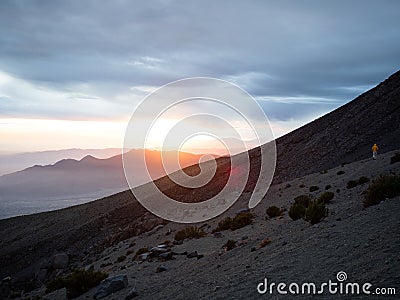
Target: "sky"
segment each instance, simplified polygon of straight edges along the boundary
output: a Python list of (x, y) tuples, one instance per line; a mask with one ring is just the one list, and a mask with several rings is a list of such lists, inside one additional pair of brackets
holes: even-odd
[(58, 1), (2, 0), (0, 4), (0, 152), (16, 152), (71, 148), (98, 148), (121, 147), (128, 121), (133, 111), (145, 96), (159, 87), (173, 81), (189, 77), (211, 77), (229, 81), (244, 89), (257, 100), (270, 121), (275, 137), (280, 136), (346, 103), (383, 80), (400, 68), (400, 1), (123, 1)]

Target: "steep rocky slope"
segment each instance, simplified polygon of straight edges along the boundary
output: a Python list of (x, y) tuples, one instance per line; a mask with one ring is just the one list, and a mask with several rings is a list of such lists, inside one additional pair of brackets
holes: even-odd
[[(163, 223), (161, 219), (145, 213), (144, 209), (139, 205), (130, 192), (123, 192), (91, 203), (57, 211), (9, 219), (0, 221), (0, 233), (2, 237), (0, 248), (0, 275), (27, 278), (35, 277), (35, 271), (43, 260), (60, 251), (65, 251), (71, 254), (71, 267), (86, 264), (96, 259), (99, 251), (110, 245), (114, 245), (121, 241), (139, 234)], [(279, 195), (278, 190), (279, 184), (308, 174), (338, 166), (345, 162), (350, 162), (371, 156), (370, 149), (372, 143), (378, 143), (381, 149), (381, 153), (400, 148), (400, 121), (400, 72), (397, 72), (380, 85), (333, 112), (312, 122), (277, 140), (278, 160), (274, 181), (275, 187), (270, 190), (269, 195)], [(246, 191), (235, 206), (227, 214), (237, 209), (246, 207), (248, 199), (257, 177), (259, 149), (254, 149), (249, 152), (252, 163), (252, 173)], [(200, 201), (202, 194), (172, 185), (166, 177), (157, 182), (163, 189), (178, 196), (180, 201)], [(215, 179), (207, 188), (209, 196), (218, 192), (230, 167), (225, 157), (218, 160), (220, 168)], [(348, 175), (362, 173), (363, 164), (349, 166), (347, 170)], [(196, 165), (187, 169), (188, 173), (196, 169)], [(213, 224), (226, 215), (213, 219)], [(290, 195), (282, 195), (286, 200), (290, 200)], [(315, 174), (314, 180), (322, 180)], [(350, 197), (360, 197), (351, 193)], [(255, 209), (263, 209), (262, 204)], [(347, 198), (340, 198), (344, 202)]]

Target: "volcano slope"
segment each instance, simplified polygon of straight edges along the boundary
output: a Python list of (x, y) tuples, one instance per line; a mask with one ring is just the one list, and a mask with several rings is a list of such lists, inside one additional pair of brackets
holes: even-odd
[[(146, 212), (129, 191), (121, 193), (86, 204), (51, 212), (0, 220), (0, 276), (11, 276), (17, 288), (28, 290), (34, 288), (42, 284), (37, 275), (40, 265), (54, 254), (60, 252), (67, 252), (70, 257), (70, 264), (66, 272), (75, 267), (85, 266), (96, 260), (103, 249), (116, 245), (120, 242), (142, 234), (161, 224), (167, 225), (164, 221)], [(376, 87), (336, 110), (276, 140), (277, 150), (277, 165), (272, 188), (269, 194), (279, 191), (288, 182), (309, 174), (330, 169), (355, 160), (369, 158), (371, 143), (378, 143), (381, 153), (400, 148), (399, 133), (400, 113), (400, 72), (397, 72)], [(230, 168), (229, 159), (220, 157), (216, 176), (204, 192), (186, 190), (171, 183), (168, 178), (162, 178), (156, 182), (166, 193), (174, 194), (180, 201), (187, 202), (202, 201), (205, 193), (208, 198), (217, 193), (223, 185)], [(240, 207), (245, 208), (258, 174), (261, 149), (257, 148), (249, 151), (251, 163), (251, 172), (246, 189), (235, 206), (226, 213), (211, 222), (217, 222)], [(185, 169), (186, 173), (196, 172), (198, 165)], [(262, 203), (269, 202), (267, 197)], [(329, 239), (324, 243), (330, 244)]]
[[(311, 282), (319, 285), (330, 280), (337, 283), (336, 274), (344, 271), (348, 277), (347, 282), (363, 284), (367, 282), (372, 284), (371, 293), (377, 288), (395, 288), (398, 294), (400, 287), (400, 221), (398, 217), (400, 210), (400, 197), (387, 199), (377, 205), (363, 208), (364, 192), (373, 180), (384, 174), (400, 173), (400, 162), (390, 164), (393, 151), (379, 156), (378, 160), (366, 159), (302, 177), (280, 184), (273, 185), (261, 203), (251, 211), (255, 216), (252, 224), (236, 230), (225, 230), (215, 234), (211, 233), (226, 216), (234, 217), (247, 203), (244, 197), (221, 217), (196, 225), (203, 228), (207, 235), (198, 239), (185, 239), (182, 244), (171, 246), (172, 260), (164, 260), (156, 257), (143, 261), (134, 255), (140, 249), (153, 247), (173, 240), (176, 233), (189, 225), (178, 224), (170, 222), (151, 231), (122, 241), (98, 254), (93, 261), (82, 263), (82, 267), (108, 272), (109, 276), (125, 274), (128, 278), (128, 287), (109, 295), (106, 299), (124, 299), (133, 287), (139, 293), (137, 299), (260, 299), (284, 299), (291, 295), (279, 295), (275, 287), (272, 294), (258, 295), (257, 285), (267, 277), (269, 283), (298, 283)], [(335, 195), (328, 205), (328, 215), (320, 222), (313, 225), (301, 219), (293, 221), (287, 213), (296, 196), (306, 194), (315, 199), (327, 191), (332, 191)], [(272, 205), (287, 209), (280, 217), (268, 218), (265, 210)], [(349, 180), (358, 180), (362, 175), (371, 180), (351, 188), (347, 188)], [(336, 299), (347, 295), (330, 294), (326, 288), (320, 299)], [(381, 299), (382, 296), (361, 294), (353, 297), (357, 299)], [(78, 298), (83, 299), (92, 298), (98, 288), (94, 288)], [(223, 247), (229, 240), (236, 241), (236, 246), (228, 251)], [(31, 292), (30, 296), (44, 295), (44, 287)], [(198, 259), (179, 254), (196, 252)], [(312, 295), (299, 295), (299, 299), (309, 299)], [(311, 186), (319, 186), (318, 190), (310, 192)]]

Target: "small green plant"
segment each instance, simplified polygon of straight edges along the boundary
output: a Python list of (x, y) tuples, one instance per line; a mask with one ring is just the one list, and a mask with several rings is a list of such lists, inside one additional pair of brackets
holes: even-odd
[(301, 218), (304, 218), (305, 214), (305, 212), (306, 208), (302, 205), (297, 203), (294, 203), (290, 208), (288, 213), (291, 219), (293, 220), (297, 220)]
[(316, 201), (313, 201), (306, 210), (305, 213), (305, 220), (310, 222), (311, 224), (315, 224), (320, 222), (323, 218), (327, 216), (328, 212), (327, 207), (326, 209), (325, 203)]
[(329, 190), (331, 187), (331, 185), (326, 185), (325, 188), (325, 190)]
[(117, 263), (122, 262), (127, 258), (125, 257), (127, 256), (123, 255), (118, 257), (116, 262), (119, 262)]
[(224, 246), (222, 247), (225, 247), (227, 251), (229, 251), (235, 248), (236, 246), (236, 241), (232, 240), (228, 240)]
[(234, 218), (228, 217), (224, 219), (219, 222), (217, 228), (216, 228), (211, 232), (214, 233), (220, 231), (227, 230), (229, 229), (233, 231), (251, 224), (253, 220), (254, 216), (252, 213), (248, 212), (238, 213)]
[(322, 203), (326, 204), (330, 203), (330, 201), (334, 198), (334, 194), (335, 193), (327, 191), (329, 192), (325, 192), (320, 195), (317, 200), (318, 203)]
[(57, 277), (50, 281), (46, 285), (46, 294), (51, 292), (65, 287), (67, 290), (67, 297), (70, 299), (75, 298), (81, 295), (92, 288), (98, 285), (103, 279), (107, 278), (108, 274), (104, 272), (98, 271), (94, 271), (92, 267), (90, 270), (80, 269), (74, 270), (72, 273), (66, 276), (61, 276)]
[(346, 173), (342, 170), (341, 170), (337, 172), (337, 175), (342, 175)]
[(174, 238), (178, 241), (183, 240), (187, 238), (192, 239), (192, 238), (196, 238), (197, 239), (205, 236), (206, 234), (203, 229), (201, 229), (195, 226), (190, 226), (181, 230), (176, 233)]
[(137, 250), (135, 255), (134, 258), (135, 259), (140, 255), (148, 252), (150, 250), (146, 247), (141, 247), (143, 248), (140, 248)]
[(309, 191), (312, 192), (319, 190), (319, 187), (317, 186), (310, 186)]
[(281, 209), (274, 205), (269, 207), (268, 207), (266, 211), (266, 214), (269, 216), (267, 217), (273, 218), (281, 216), (281, 215), (283, 212)]
[(294, 198), (295, 204), (298, 204), (306, 208), (308, 207), (311, 202), (311, 200), (310, 196), (306, 195), (300, 195)]
[(387, 198), (392, 198), (400, 195), (400, 175), (381, 175), (378, 179), (374, 180), (369, 186), (366, 191), (364, 201), (364, 207), (367, 207), (378, 204)]
[(391, 157), (390, 163), (393, 164), (399, 162), (400, 162), (400, 152), (396, 152), (398, 153), (395, 153), (395, 155)]

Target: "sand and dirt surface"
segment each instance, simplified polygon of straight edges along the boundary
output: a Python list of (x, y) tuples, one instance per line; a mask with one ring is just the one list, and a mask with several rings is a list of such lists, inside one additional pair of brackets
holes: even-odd
[[(93, 255), (88, 260), (82, 260), (80, 267), (88, 268), (93, 265), (95, 270), (102, 270), (112, 275), (127, 274), (129, 286), (105, 298), (107, 299), (123, 299), (133, 287), (138, 293), (137, 299), (290, 299), (294, 295), (279, 295), (276, 289), (270, 294), (260, 295), (257, 291), (257, 285), (267, 277), (269, 283), (296, 283), (313, 282), (317, 285), (330, 280), (337, 282), (336, 276), (338, 272), (346, 272), (348, 282), (363, 284), (367, 282), (372, 284), (371, 291), (377, 288), (396, 287), (397, 296), (389, 296), (395, 300), (400, 292), (400, 197), (389, 199), (377, 205), (366, 208), (362, 204), (364, 196), (362, 192), (368, 187), (368, 183), (350, 189), (346, 189), (347, 182), (365, 176), (372, 180), (381, 174), (400, 173), (400, 163), (390, 164), (390, 159), (396, 151), (392, 151), (379, 156), (376, 161), (369, 158), (272, 186), (263, 200), (258, 206), (251, 210), (256, 216), (252, 224), (234, 231), (222, 231), (222, 236), (215, 237), (211, 231), (223, 217), (235, 215), (238, 210), (245, 207), (247, 203), (245, 196), (220, 217), (196, 225), (204, 227), (208, 235), (199, 239), (184, 240), (183, 244), (173, 246), (171, 250), (177, 253), (197, 251), (201, 258), (189, 258), (185, 255), (175, 255), (173, 260), (163, 261), (156, 259), (146, 261), (134, 260), (135, 251), (143, 247), (154, 247), (168, 240), (172, 241), (175, 233), (188, 225), (169, 222), (152, 230), (119, 242)], [(266, 208), (272, 205), (288, 209), (296, 196), (303, 194), (311, 194), (316, 197), (325, 191), (326, 185), (331, 185), (330, 191), (334, 192), (334, 198), (328, 206), (329, 212), (328, 216), (315, 226), (303, 220), (292, 221), (286, 210), (282, 217), (266, 219)], [(304, 295), (296, 296), (300, 299), (307, 299), (312, 297), (324, 299), (349, 299), (349, 295), (333, 295), (326, 292), (317, 296)], [(227, 252), (223, 248), (228, 239), (237, 241), (237, 247)], [(351, 298), (364, 299), (384, 299), (386, 296), (370, 295), (359, 295)], [(97, 289), (93, 288), (77, 299), (92, 299)], [(44, 295), (44, 286), (26, 295)], [(258, 245), (266, 238), (272, 242), (262, 248)], [(320, 190), (310, 193), (309, 186), (317, 185)], [(119, 256), (126, 256), (125, 261), (117, 262)], [(156, 272), (161, 265), (167, 269), (162, 272)], [(31, 230), (41, 230), (35, 227), (30, 222)], [(339, 176), (338, 171), (345, 171)]]

